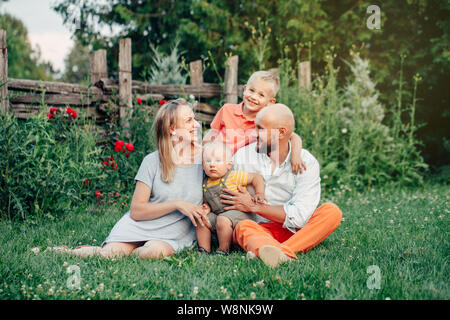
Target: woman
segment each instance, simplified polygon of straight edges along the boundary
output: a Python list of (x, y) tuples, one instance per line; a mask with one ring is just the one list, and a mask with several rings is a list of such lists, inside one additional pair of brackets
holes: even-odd
[(202, 216), (202, 180), (203, 174), (201, 162), (201, 147), (196, 144), (199, 123), (195, 120), (193, 111), (186, 101), (182, 99), (170, 101), (163, 105), (156, 115), (154, 125), (157, 146), (157, 150), (144, 158), (135, 178), (136, 185), (129, 211), (118, 221), (101, 247), (85, 246), (69, 251), (76, 255), (83, 256), (100, 255), (106, 257), (112, 257), (134, 253), (143, 258), (159, 258), (169, 256), (184, 248), (192, 246), (195, 240), (195, 226), (199, 223), (203, 225)]

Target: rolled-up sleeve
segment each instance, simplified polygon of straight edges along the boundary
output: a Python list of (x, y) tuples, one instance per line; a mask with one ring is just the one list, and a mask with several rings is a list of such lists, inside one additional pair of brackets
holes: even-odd
[(318, 161), (314, 158), (313, 158), (306, 162), (307, 169), (301, 174), (296, 175), (295, 187), (290, 200), (283, 205), (286, 216), (283, 226), (295, 234), (297, 228), (298, 229), (304, 227), (317, 207), (320, 200), (321, 189), (320, 182), (320, 167)]

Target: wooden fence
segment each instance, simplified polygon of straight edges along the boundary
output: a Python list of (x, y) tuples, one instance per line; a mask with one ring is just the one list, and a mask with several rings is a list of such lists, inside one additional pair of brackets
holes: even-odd
[[(82, 112), (89, 117), (95, 116), (98, 123), (105, 122), (107, 115), (106, 110), (115, 109), (119, 114), (121, 125), (127, 126), (128, 122), (129, 110), (133, 108), (133, 96), (145, 100), (152, 99), (157, 101), (161, 99), (169, 99), (173, 97), (186, 97), (193, 95), (196, 99), (210, 98), (223, 96), (226, 103), (237, 103), (242, 94), (242, 85), (238, 85), (238, 56), (232, 56), (227, 60), (223, 87), (214, 83), (205, 83), (203, 79), (202, 60), (190, 62), (190, 84), (182, 85), (172, 85), (152, 84), (140, 81), (132, 80), (132, 65), (131, 42), (130, 38), (121, 39), (119, 43), (118, 71), (118, 80), (108, 78), (106, 50), (102, 49), (92, 53), (90, 57), (90, 85), (8, 78), (8, 63), (6, 31), (0, 29), (0, 83), (7, 83), (0, 88), (1, 100), (1, 112), (11, 112), (21, 119), (25, 119), (39, 112), (42, 104), (61, 108), (69, 105), (78, 112)], [(197, 119), (205, 123), (209, 124), (220, 107), (201, 102), (196, 105), (195, 111)], [(300, 85), (309, 87), (310, 81), (309, 62), (302, 62), (299, 66), (299, 75)]]

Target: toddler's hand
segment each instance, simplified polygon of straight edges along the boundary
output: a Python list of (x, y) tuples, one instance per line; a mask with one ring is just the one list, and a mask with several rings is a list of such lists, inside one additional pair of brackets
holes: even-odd
[(265, 194), (255, 194), (255, 196), (253, 198), (254, 202), (257, 203), (266, 203), (268, 202), (264, 195)]

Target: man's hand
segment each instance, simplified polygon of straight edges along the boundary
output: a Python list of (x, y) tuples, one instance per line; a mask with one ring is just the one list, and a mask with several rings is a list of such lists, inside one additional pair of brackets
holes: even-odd
[(238, 186), (238, 192), (227, 189), (222, 190), (228, 194), (221, 194), (220, 197), (222, 198), (221, 202), (230, 206), (223, 208), (226, 210), (238, 210), (244, 212), (256, 212), (257, 204), (253, 201), (253, 197), (249, 193), (248, 191), (244, 189), (240, 186)]

